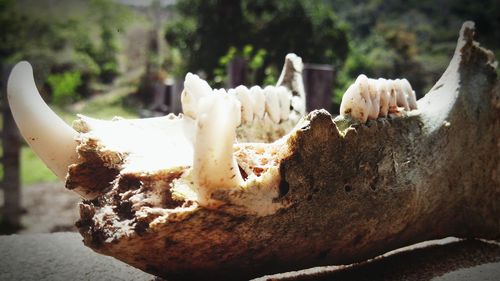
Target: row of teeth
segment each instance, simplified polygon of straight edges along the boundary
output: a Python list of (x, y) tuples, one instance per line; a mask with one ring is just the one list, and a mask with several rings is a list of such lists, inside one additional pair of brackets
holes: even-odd
[(263, 89), (259, 86), (254, 86), (249, 89), (245, 86), (239, 86), (234, 89), (229, 89), (226, 93), (226, 89), (212, 89), (206, 81), (193, 74), (187, 73), (184, 84), (184, 90), (181, 96), (182, 108), (185, 115), (195, 119), (200, 112), (199, 106), (202, 99), (219, 95), (227, 96), (237, 102), (239, 109), (239, 115), (234, 117), (237, 119), (237, 127), (243, 123), (250, 124), (255, 120), (262, 120), (267, 115), (272, 122), (277, 123), (288, 120), (291, 110), (303, 106), (299, 97), (294, 97), (289, 89), (283, 86), (267, 86)]
[(244, 181), (239, 170), (238, 164), (233, 154), (233, 145), (236, 141), (236, 128), (244, 124), (251, 124), (256, 120), (268, 119), (277, 124), (288, 119), (291, 112), (294, 108), (292, 102), (301, 98), (294, 99), (292, 92), (284, 86), (267, 86), (263, 89), (258, 86), (251, 87), (239, 86), (234, 89), (213, 89), (203, 80), (196, 75), (189, 73), (185, 77), (184, 88), (181, 98), (184, 115), (196, 120), (194, 145), (193, 174), (193, 180), (198, 189), (199, 203), (207, 207), (215, 204), (210, 195), (217, 189), (229, 189), (236, 186), (242, 186)]
[(349, 116), (364, 123), (369, 119), (374, 121), (379, 117), (385, 117), (391, 113), (397, 114), (406, 111), (417, 109), (416, 95), (407, 79), (398, 79), (392, 80), (380, 78), (378, 79), (371, 79), (362, 74), (356, 80), (347, 90), (343, 96), (340, 108), (340, 114), (344, 116)]

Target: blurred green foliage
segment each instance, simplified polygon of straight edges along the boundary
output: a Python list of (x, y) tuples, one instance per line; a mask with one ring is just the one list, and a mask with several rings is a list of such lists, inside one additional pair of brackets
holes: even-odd
[(52, 91), (52, 101), (54, 104), (61, 105), (76, 101), (78, 97), (77, 88), (82, 84), (81, 76), (80, 72), (76, 71), (67, 71), (62, 73), (50, 74), (47, 78), (47, 82), (50, 86)]
[(417, 94), (421, 96), (430, 89), (444, 71), (453, 53), (460, 28), (464, 21), (471, 20), (475, 22), (478, 33), (478, 41), (488, 48), (495, 51), (498, 59), (500, 55), (500, 1), (494, 0), (473, 1), (469, 0), (416, 0), (402, 1), (390, 0), (386, 1), (378, 0), (363, 1), (359, 0), (324, 0), (323, 2), (336, 11), (340, 18), (349, 23), (348, 29), (350, 53), (345, 65), (339, 70), (337, 88), (335, 92), (334, 100), (339, 102), (344, 91), (357, 76), (362, 73), (375, 77), (384, 77), (389, 78), (406, 77), (411, 83)]
[[(219, 65), (214, 71), (213, 77), (214, 85), (223, 86), (228, 78), (227, 68), (230, 62), (237, 57), (246, 61), (247, 65), (247, 82), (249, 85), (256, 84), (258, 72), (264, 65), (265, 59), (267, 55), (267, 51), (264, 49), (256, 49), (251, 45), (245, 45), (241, 51), (234, 47), (230, 47), (227, 53), (219, 59)], [(278, 77), (273, 77), (277, 72), (274, 65), (269, 65), (265, 70), (264, 75), (263, 84), (275, 84)]]
[(305, 61), (313, 63), (324, 63), (342, 66), (348, 52), (348, 45), (346, 33), (346, 26), (341, 23), (331, 9), (326, 8), (319, 0), (296, 0), (286, 1), (240, 0), (236, 1), (218, 0), (179, 0), (176, 5), (177, 17), (167, 25), (165, 37), (171, 47), (179, 52), (184, 60), (178, 66), (180, 73), (203, 71), (211, 81), (221, 73), (213, 70), (221, 67), (219, 59), (231, 54), (231, 48), (244, 52), (245, 46), (251, 46), (255, 50), (264, 50), (265, 54), (257, 56), (258, 60), (262, 59), (261, 66), (256, 72), (254, 77), (255, 83), (261, 83), (265, 78), (272, 68), (281, 68), (286, 53), (294, 52), (300, 55)]
[[(37, 2), (29, 1), (0, 0), (0, 56), (0, 64), (12, 64), (22, 60), (29, 60), (33, 65), (36, 73), (35, 77), (42, 93), (49, 96), (58, 103), (70, 102), (78, 99), (79, 95), (86, 97), (92, 93), (91, 87), (92, 83), (99, 82), (109, 83), (115, 78), (119, 71), (117, 56), (119, 49), (117, 38), (117, 33), (124, 28), (127, 21), (128, 10), (122, 6), (111, 0), (95, 0), (79, 3), (75, 13), (69, 13), (61, 7), (56, 18), (47, 12), (30, 9)], [(64, 6), (62, 1), (50, 2), (55, 7)], [(77, 87), (71, 89), (70, 85)], [(70, 4), (78, 2), (70, 1)]]

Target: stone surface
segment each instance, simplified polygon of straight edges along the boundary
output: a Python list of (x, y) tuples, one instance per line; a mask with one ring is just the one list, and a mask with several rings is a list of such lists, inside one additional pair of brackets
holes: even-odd
[(135, 280), (139, 281), (155, 279), (150, 275), (107, 256), (99, 255), (83, 245), (81, 237), (76, 233), (54, 233), (52, 234), (36, 234), (22, 235), (0, 236), (0, 280)]
[[(441, 245), (437, 245), (424, 248), (419, 247), (429, 246), (429, 242), (407, 248), (406, 251), (401, 251), (357, 265), (320, 267), (301, 271), (262, 277), (255, 280), (386, 280), (423, 280), (443, 281), (460, 280), (475, 280), (479, 281), (500, 280), (500, 245), (473, 240)], [(159, 281), (163, 280), (134, 268), (107, 256), (99, 255), (83, 245), (81, 241), (81, 236), (75, 233), (55, 233), (51, 234), (39, 234), (0, 236), (0, 280), (114, 280)], [(448, 243), (456, 240), (448, 239), (437, 243)]]

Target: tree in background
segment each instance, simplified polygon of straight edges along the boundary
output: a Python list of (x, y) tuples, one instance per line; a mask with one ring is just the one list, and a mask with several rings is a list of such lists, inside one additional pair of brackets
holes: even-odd
[[(10, 65), (21, 60), (28, 60), (33, 64), (36, 74), (37, 84), (42, 86), (41, 90), (42, 94), (46, 94), (53, 102), (63, 105), (88, 96), (92, 93), (91, 85), (99, 81), (107, 83), (111, 82), (118, 72), (117, 50), (118, 51), (117, 33), (124, 28), (128, 13), (124, 7), (110, 0), (95, 0), (88, 2), (41, 1), (44, 3), (26, 1), (18, 2), (10, 0), (0, 0), (0, 37), (2, 44), (0, 44), (0, 58), (2, 63)], [(61, 14), (61, 10), (65, 12), (60, 16), (54, 17), (51, 13)]]
[(323, 0), (326, 4), (337, 11), (340, 18), (349, 23), (350, 54), (344, 67), (339, 74), (339, 87), (336, 91), (335, 99), (339, 101), (344, 91), (357, 75), (363, 73), (377, 77), (384, 77), (391, 78), (404, 77), (408, 78), (418, 95), (422, 95), (430, 89), (444, 71), (453, 52), (457, 38), (457, 32), (464, 21), (469, 20), (475, 21), (481, 41), (489, 48), (497, 51), (497, 58), (500, 54), (500, 2), (496, 0), (473, 1), (467, 0), (421, 0), (399, 1), (391, 0), (387, 1), (373, 0), (368, 1), (354, 0)]
[(130, 14), (124, 6), (109, 0), (90, 0), (90, 16), (93, 17), (100, 28), (100, 46), (94, 51), (95, 53), (96, 60), (101, 70), (100, 77), (104, 83), (108, 83), (112, 81), (119, 72), (119, 67), (117, 55), (120, 49), (117, 36), (124, 28), (130, 16)]
[(214, 71), (219, 66), (219, 59), (227, 55), (231, 48), (244, 52), (245, 46), (252, 46), (253, 50), (265, 50), (261, 71), (256, 76), (257, 83), (262, 82), (265, 76), (265, 69), (271, 67), (280, 68), (286, 54), (292, 52), (299, 54), (305, 62), (332, 64), (338, 66), (342, 65), (348, 53), (348, 45), (345, 26), (341, 24), (331, 9), (325, 8), (321, 1), (295, 0), (288, 1), (236, 0), (179, 0), (177, 4), (178, 18), (168, 25), (165, 37), (172, 48), (183, 58), (179, 73), (202, 71), (206, 74), (208, 79), (212, 80), (215, 76)]

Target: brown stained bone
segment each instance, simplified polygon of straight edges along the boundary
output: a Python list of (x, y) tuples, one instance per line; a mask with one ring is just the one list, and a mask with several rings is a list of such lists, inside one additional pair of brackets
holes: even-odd
[[(143, 270), (171, 280), (204, 280), (208, 276), (213, 279), (242, 280), (274, 273), (301, 269), (316, 266), (359, 262), (412, 243), (449, 236), (500, 239), (500, 87), (490, 52), (481, 48), (473, 41), (474, 25), (466, 22), (462, 28), (456, 52), (446, 72), (436, 85), (419, 103), (419, 110), (401, 118), (381, 118), (363, 125), (341, 118), (334, 120), (325, 110), (315, 111), (308, 115), (302, 126), (290, 135), (287, 143), (290, 153), (279, 161), (280, 178), (278, 202), (286, 202), (285, 206), (269, 216), (258, 216), (235, 210), (228, 212), (232, 205), (219, 209), (206, 209), (193, 202), (178, 203), (176, 208), (149, 208), (145, 206), (134, 213), (126, 204), (127, 215), (123, 217), (123, 205), (127, 191), (150, 190), (155, 181), (136, 181), (132, 188), (123, 185), (119, 175), (111, 189), (92, 201), (81, 203), (81, 220), (77, 223), (85, 244), (100, 253), (114, 257)], [(165, 189), (169, 188), (170, 177), (164, 176), (160, 182)]]

